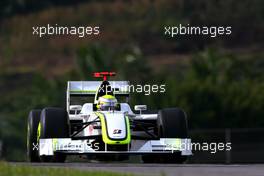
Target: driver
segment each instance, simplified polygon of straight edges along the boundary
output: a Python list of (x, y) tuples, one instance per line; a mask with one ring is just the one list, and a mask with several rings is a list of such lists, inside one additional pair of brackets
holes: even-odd
[(112, 95), (105, 95), (100, 97), (99, 97), (97, 105), (97, 109), (103, 111), (115, 110), (117, 106), (118, 102), (117, 104), (117, 99)]

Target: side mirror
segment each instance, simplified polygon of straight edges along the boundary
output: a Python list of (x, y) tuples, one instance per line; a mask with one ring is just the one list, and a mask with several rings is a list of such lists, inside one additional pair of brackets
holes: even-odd
[(74, 114), (77, 114), (79, 110), (80, 112), (82, 108), (82, 106), (80, 105), (71, 105), (70, 107), (70, 111), (74, 111)]
[(140, 111), (140, 115), (142, 112), (143, 111), (147, 110), (147, 105), (135, 105), (134, 110), (136, 111)]

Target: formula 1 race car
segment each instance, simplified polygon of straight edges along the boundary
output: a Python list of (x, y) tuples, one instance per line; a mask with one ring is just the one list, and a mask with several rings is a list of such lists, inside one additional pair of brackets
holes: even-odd
[(150, 163), (181, 163), (186, 161), (187, 157), (192, 154), (190, 146), (191, 142), (187, 135), (187, 121), (185, 112), (178, 108), (167, 108), (160, 110), (156, 113), (146, 113), (147, 105), (136, 105), (134, 110), (139, 113), (134, 113), (131, 109), (128, 103), (129, 95), (129, 81), (108, 81), (106, 77), (115, 75), (115, 72), (99, 72), (94, 74), (94, 77), (102, 77), (104, 81), (69, 81), (67, 87), (66, 102), (66, 109), (48, 107), (41, 110), (31, 110), (28, 119), (27, 149), (29, 161), (34, 162), (64, 162), (67, 155), (82, 155), (90, 159), (114, 161), (119, 161), (128, 159), (130, 155), (141, 155), (143, 162)]

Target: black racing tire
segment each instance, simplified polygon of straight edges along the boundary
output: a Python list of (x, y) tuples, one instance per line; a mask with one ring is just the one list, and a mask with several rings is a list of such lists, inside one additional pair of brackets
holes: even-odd
[(28, 116), (27, 137), (27, 155), (28, 161), (33, 162), (39, 162), (40, 160), (38, 153), (38, 147), (37, 134), (37, 130), (40, 119), (41, 110), (31, 110)]
[[(40, 139), (57, 138), (69, 138), (70, 134), (70, 128), (68, 115), (66, 111), (64, 109), (60, 108), (46, 108), (42, 110), (40, 120), (40, 127), (39, 134), (38, 134)], [(54, 155), (52, 156), (40, 156), (40, 160), (43, 162), (65, 162), (66, 158), (66, 155), (61, 153), (54, 153)]]
[[(159, 138), (188, 138), (188, 134), (187, 119), (186, 115), (184, 111), (178, 108), (165, 108), (167, 109), (163, 109), (158, 112), (157, 124), (158, 134)], [(143, 155), (142, 158), (143, 162), (148, 163), (183, 163), (187, 160), (187, 156), (181, 156), (181, 154), (177, 152), (176, 153), (162, 154), (153, 154)]]
[(169, 108), (161, 110), (160, 110), (158, 114), (157, 124), (158, 128), (158, 133), (159, 137), (168, 138), (187, 138), (188, 136), (187, 118), (185, 112), (182, 110), (178, 108)]

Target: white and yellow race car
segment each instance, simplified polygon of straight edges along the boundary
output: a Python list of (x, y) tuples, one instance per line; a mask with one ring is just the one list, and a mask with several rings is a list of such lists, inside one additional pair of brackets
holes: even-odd
[(185, 112), (178, 108), (167, 108), (160, 110), (156, 113), (145, 113), (147, 108), (146, 105), (136, 105), (134, 109), (136, 113), (132, 111), (128, 103), (129, 98), (128, 81), (108, 81), (106, 77), (115, 75), (115, 72), (99, 72), (94, 74), (95, 77), (103, 77), (103, 81), (69, 81), (67, 87), (66, 109), (48, 107), (41, 110), (32, 110), (29, 114), (28, 120), (27, 149), (29, 161), (34, 162), (64, 162), (67, 155), (83, 155), (90, 159), (105, 160), (123, 160), (128, 159), (130, 155), (142, 155), (142, 162), (151, 163), (181, 163), (185, 161), (189, 155), (192, 155), (191, 148), (191, 141), (188, 137), (187, 132), (187, 120)]

